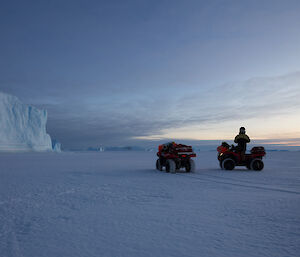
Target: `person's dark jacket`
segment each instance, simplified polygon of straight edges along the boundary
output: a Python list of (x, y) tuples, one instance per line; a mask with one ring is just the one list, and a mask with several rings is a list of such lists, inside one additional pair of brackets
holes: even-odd
[(246, 152), (246, 147), (247, 143), (251, 142), (250, 141), (250, 138), (245, 134), (239, 134), (235, 137), (234, 142), (238, 144), (237, 149), (240, 152)]

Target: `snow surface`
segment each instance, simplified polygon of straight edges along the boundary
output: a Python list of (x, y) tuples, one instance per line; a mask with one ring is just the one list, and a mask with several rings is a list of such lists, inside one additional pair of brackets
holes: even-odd
[(52, 150), (52, 144), (50, 136), (46, 132), (47, 113), (46, 110), (40, 110), (32, 106), (23, 104), (17, 97), (0, 92), (0, 151), (26, 151), (30, 150), (39, 151), (43, 151)]
[(33, 257), (78, 256), (82, 257), (105, 256), (117, 257), (122, 256), (138, 257), (145, 256), (210, 256), (267, 257), (300, 256), (300, 152), (275, 152), (268, 154), (265, 163), (265, 169), (261, 172), (248, 171), (242, 168), (231, 171), (219, 170), (215, 152), (201, 152), (196, 159), (197, 170), (195, 174), (169, 174), (155, 170), (155, 153), (143, 152), (91, 152), (87, 153), (20, 153), (16, 154), (0, 153), (0, 257), (14, 256)]

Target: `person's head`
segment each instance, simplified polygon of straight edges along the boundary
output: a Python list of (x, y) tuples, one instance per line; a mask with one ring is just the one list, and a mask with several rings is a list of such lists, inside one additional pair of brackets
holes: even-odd
[(245, 134), (246, 132), (246, 131), (245, 127), (240, 127), (239, 132), (241, 134)]

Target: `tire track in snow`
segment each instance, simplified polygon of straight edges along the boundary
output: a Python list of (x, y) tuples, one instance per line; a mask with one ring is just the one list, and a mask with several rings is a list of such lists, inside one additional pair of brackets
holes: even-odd
[(224, 184), (236, 186), (248, 188), (252, 188), (257, 189), (269, 191), (282, 192), (287, 193), (300, 195), (300, 192), (293, 191), (284, 189), (275, 188), (258, 186), (232, 182), (222, 181), (215, 180), (208, 178), (201, 178), (202, 175), (196, 175), (184, 174), (176, 173), (176, 175), (177, 175), (190, 178), (192, 179), (196, 179), (204, 181), (208, 181), (221, 184)]
[[(253, 182), (248, 180), (242, 179), (238, 179), (230, 177), (225, 177), (219, 176), (208, 174), (198, 173), (194, 173), (196, 176), (196, 174), (200, 176), (205, 176), (214, 178), (223, 179), (235, 181), (240, 182), (244, 183), (243, 182), (251, 184), (255, 184), (253, 183), (251, 183)], [(256, 184), (265, 185), (267, 184), (264, 183), (256, 183)], [(250, 171), (245, 171), (248, 172)], [(207, 171), (206, 169), (205, 171)]]

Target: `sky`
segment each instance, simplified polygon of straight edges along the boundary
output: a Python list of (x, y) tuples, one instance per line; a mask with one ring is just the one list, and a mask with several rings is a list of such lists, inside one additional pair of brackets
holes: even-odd
[(49, 1), (13, 1), (2, 1), (0, 11), (0, 91), (18, 96), (23, 102), (48, 110), (47, 130), (51, 136), (61, 142), (65, 149), (84, 148), (94, 146), (137, 145), (158, 140), (228, 140), (235, 136), (240, 126), (245, 126), (250, 137), (255, 140), (288, 145), (300, 145), (300, 0), (252, 0), (246, 1), (218, 0), (202, 1), (187, 0), (177, 1), (137, 0), (83, 1), (79, 0)]

